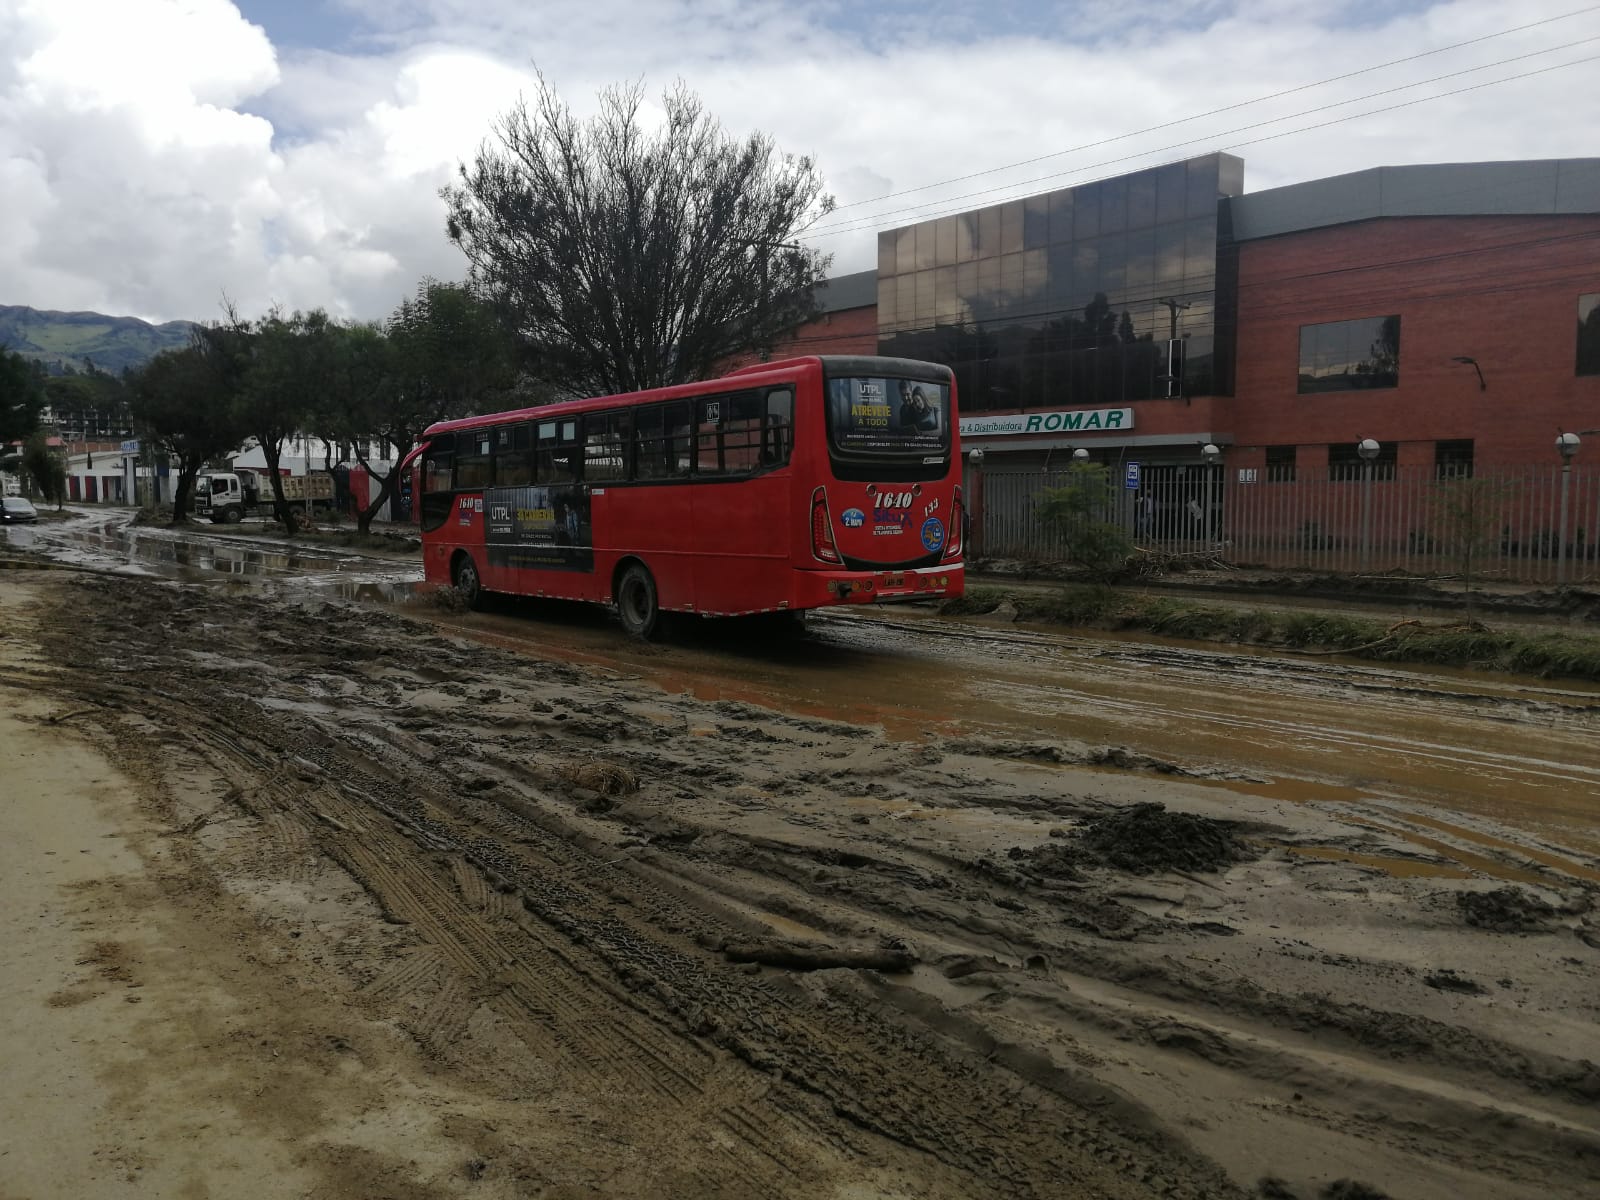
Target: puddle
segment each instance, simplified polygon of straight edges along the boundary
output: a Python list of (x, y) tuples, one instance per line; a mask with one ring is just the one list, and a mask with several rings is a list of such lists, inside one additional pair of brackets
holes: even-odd
[(1420, 814), (1406, 813), (1400, 818), (1409, 823), (1431, 828), (1457, 839), (1518, 855), (1539, 863), (1557, 872), (1600, 884), (1600, 871), (1575, 861), (1520, 842), (1514, 842)]
[(1299, 845), (1282, 847), (1289, 853), (1298, 857), (1370, 867), (1375, 868), (1395, 877), (1406, 878), (1412, 877), (1427, 878), (1469, 879), (1473, 872), (1459, 867), (1392, 856), (1358, 853), (1336, 847)]
[[(1428, 837), (1404, 828), (1365, 818), (1351, 817), (1352, 821), (1455, 862), (1473, 872), (1508, 881), (1547, 887), (1550, 881), (1547, 876), (1497, 859), (1472, 853), (1443, 840)], [(1530, 857), (1526, 850), (1514, 843), (1504, 842), (1503, 846), (1510, 852)], [(1589, 876), (1596, 877), (1593, 872), (1584, 872)], [(1408, 813), (1405, 819), (1411, 819)]]

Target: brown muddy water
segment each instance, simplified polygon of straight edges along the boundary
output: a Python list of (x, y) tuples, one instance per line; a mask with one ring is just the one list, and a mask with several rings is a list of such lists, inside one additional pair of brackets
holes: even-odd
[[(412, 565), (308, 546), (252, 545), (221, 535), (129, 527), (124, 516), (97, 514), (85, 520), (7, 532), (15, 545), (32, 546), (70, 563), (125, 569), (191, 582), (224, 582), (276, 594), (398, 605), (480, 642), (641, 679), (668, 694), (735, 702), (880, 728), (894, 741), (979, 736), (1010, 741), (1115, 746), (1208, 775), (1230, 790), (1269, 799), (1330, 804), (1360, 810), (1429, 852), (1439, 851), (1438, 834), (1386, 811), (1386, 804), (1419, 802), (1548, 837), (1581, 856), (1600, 854), (1600, 687), (1451, 670), (1399, 667), (1124, 634), (1066, 635), (1054, 630), (940, 619), (924, 609), (840, 610), (812, 614), (806, 639), (780, 643), (727, 622), (680, 622), (664, 642), (644, 646), (626, 639), (603, 611), (585, 606), (505, 600), (480, 615), (444, 613), (414, 587), (421, 572)], [(1596, 864), (1563, 852), (1544, 864), (1596, 881)], [(1488, 835), (1450, 828), (1449, 836), (1470, 842)]]
[[(1271, 799), (1347, 805), (1380, 814), (1387, 802), (1421, 802), (1507, 823), (1600, 854), (1600, 689), (1459, 672), (1435, 672), (1192, 644), (983, 626), (879, 611), (812, 614), (809, 637), (794, 645), (774, 645), (707, 626), (687, 630), (671, 643), (644, 646), (628, 642), (598, 613), (566, 606), (511, 603), (484, 615), (438, 616), (470, 637), (543, 657), (636, 675), (669, 693), (746, 703), (882, 728), (897, 741), (977, 735), (1030, 742), (1116, 746), (1213, 775), (1218, 787)], [(1594, 866), (1560, 856), (1568, 873), (1591, 879)]]

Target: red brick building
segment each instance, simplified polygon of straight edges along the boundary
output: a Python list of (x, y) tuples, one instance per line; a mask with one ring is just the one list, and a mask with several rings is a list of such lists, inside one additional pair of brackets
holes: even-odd
[(1381, 445), (1379, 462), (1459, 471), (1482, 465), (1553, 463), (1558, 431), (1600, 429), (1600, 159), (1383, 167), (1246, 195), (1241, 160), (1218, 154), (881, 233), (878, 271), (840, 278), (823, 319), (798, 333), (793, 350), (851, 354), (876, 351), (948, 362), (958, 374), (966, 449), (984, 446), (990, 467), (1034, 468), (1080, 447), (1109, 464), (1135, 460), (1155, 472), (1202, 463), (1201, 446), (1216, 445), (1228, 478), (1289, 479), (1356, 463), (1355, 444), (1370, 437)]

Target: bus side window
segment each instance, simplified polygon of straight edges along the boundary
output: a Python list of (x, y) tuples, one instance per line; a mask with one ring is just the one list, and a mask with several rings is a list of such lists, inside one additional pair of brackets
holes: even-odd
[(645, 406), (634, 411), (635, 439), (635, 478), (639, 480), (658, 480), (683, 477), (689, 473), (689, 404), (680, 401), (662, 405)]
[(537, 482), (542, 485), (559, 485), (577, 482), (579, 478), (575, 420), (538, 422), (536, 429), (535, 469)]
[(763, 397), (758, 393), (741, 393), (723, 398), (722, 422), (723, 470), (729, 474), (745, 474), (753, 471), (763, 464), (761, 457), (763, 423)]
[(494, 479), (498, 486), (511, 486), (528, 485), (534, 481), (531, 441), (531, 427), (526, 424), (500, 427), (495, 432), (495, 452)]
[(667, 439), (666, 453), (672, 477), (683, 478), (691, 475), (693, 451), (693, 403), (689, 401), (676, 401), (666, 406), (663, 429)]
[(585, 454), (584, 479), (588, 482), (605, 482), (626, 480), (629, 474), (627, 454), (629, 447), (628, 427), (631, 413), (623, 412), (586, 414), (584, 419), (585, 437)]
[(792, 452), (794, 392), (787, 388), (769, 390), (766, 399), (766, 418), (761, 447), (761, 462), (763, 466), (776, 466), (788, 464)]
[(458, 450), (455, 469), (455, 487), (459, 490), (476, 490), (490, 485), (494, 482), (493, 467), (493, 430), (475, 430), (458, 437)]
[(695, 433), (694, 474), (704, 476), (723, 474), (720, 431), (722, 405), (725, 401), (725, 397), (714, 397), (709, 399), (698, 399), (694, 401)]

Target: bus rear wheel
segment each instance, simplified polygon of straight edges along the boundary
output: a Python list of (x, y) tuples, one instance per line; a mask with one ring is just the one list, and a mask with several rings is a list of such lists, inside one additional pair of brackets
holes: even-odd
[(629, 635), (647, 641), (655, 635), (660, 623), (660, 614), (656, 586), (650, 572), (641, 564), (633, 563), (623, 573), (616, 588), (616, 605), (622, 626)]
[(453, 565), (452, 574), (452, 582), (468, 608), (475, 611), (480, 610), (483, 604), (484, 592), (474, 560), (469, 555), (463, 554), (458, 556)]

